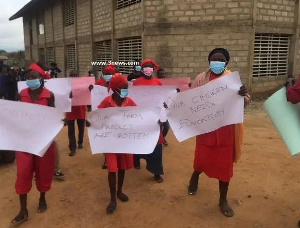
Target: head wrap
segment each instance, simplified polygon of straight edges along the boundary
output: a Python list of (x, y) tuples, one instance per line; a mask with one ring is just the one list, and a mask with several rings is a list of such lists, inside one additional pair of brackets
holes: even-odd
[(228, 51), (224, 48), (216, 48), (214, 49), (210, 52), (208, 57), (208, 61), (210, 61), (210, 59), (212, 56), (213, 55), (216, 53), (220, 53), (224, 55), (226, 59), (226, 60), (228, 63), (230, 59), (230, 55)]
[(50, 76), (46, 74), (44, 70), (35, 63), (34, 63), (30, 65), (28, 69), (29, 72), (31, 70), (36, 72), (40, 74), (43, 79), (49, 79), (50, 77)]
[(114, 91), (116, 89), (121, 87), (128, 82), (127, 81), (127, 80), (125, 76), (121, 74), (117, 73), (113, 75), (109, 83), (108, 91), (109, 89), (110, 91), (110, 89)]
[(102, 72), (104, 73), (107, 72), (111, 73), (113, 76), (116, 72), (116, 70), (114, 65), (110, 64), (110, 65), (105, 66)]
[(150, 59), (146, 59), (142, 61), (141, 66), (142, 68), (146, 63), (150, 63), (157, 71), (160, 67), (152, 60)]

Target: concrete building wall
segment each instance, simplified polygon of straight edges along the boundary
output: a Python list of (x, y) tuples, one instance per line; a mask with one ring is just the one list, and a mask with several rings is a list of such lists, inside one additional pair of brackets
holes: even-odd
[(65, 73), (65, 53), (64, 55), (65, 51), (64, 46), (56, 46), (55, 49), (55, 61), (62, 72), (63, 73), (58, 74), (58, 77), (63, 77), (65, 76), (64, 71)]
[(57, 41), (62, 41), (64, 36), (63, 31), (63, 20), (62, 7), (62, 3), (60, 1), (56, 1), (53, 6), (53, 25), (54, 31), (53, 31), (55, 43)]
[(91, 16), (90, 7), (90, 1), (88, 0), (83, 0), (85, 1), (79, 0), (77, 0), (77, 8), (76, 6), (77, 12), (77, 35), (78, 37), (87, 36), (91, 35), (91, 23), (90, 18), (91, 20), (90, 14)]
[(64, 27), (64, 36), (65, 40), (70, 39), (74, 39), (75, 37), (75, 32), (76, 32), (75, 28), (75, 24), (67, 26)]
[(203, 0), (200, 2), (197, 0), (182, 1), (170, 0), (144, 0), (145, 8), (145, 17), (146, 22), (150, 23), (169, 22), (198, 22), (218, 20), (239, 20), (251, 19), (251, 8), (253, 1), (249, 0), (235, 0), (231, 1), (225, 0), (214, 1), (208, 0)]
[(33, 40), (33, 45), (38, 45), (38, 38), (37, 23), (36, 18), (33, 18), (32, 21), (32, 26)]
[(112, 4), (110, 0), (94, 0), (92, 1), (93, 5), (93, 32), (94, 34), (98, 34), (104, 32), (111, 31), (112, 29)]
[(46, 43), (52, 43), (53, 41), (53, 32), (54, 34), (53, 30), (52, 15), (52, 8), (50, 7), (45, 10), (45, 29)]
[(241, 33), (233, 33), (227, 34), (220, 33), (216, 34), (205, 34), (183, 35), (146, 36), (145, 39), (147, 58), (151, 58), (155, 59), (157, 63), (165, 69), (169, 77), (180, 77), (187, 76), (194, 78), (202, 72), (208, 69), (208, 55), (211, 50), (216, 47), (224, 47), (228, 49), (231, 55), (231, 60), (228, 68), (233, 71), (239, 71), (244, 82), (247, 83), (248, 77), (249, 46), (249, 34)]
[(295, 4), (295, 0), (257, 0), (257, 20), (269, 21), (274, 22), (280, 22), (293, 23), (294, 21), (295, 14), (294, 13)]
[(115, 29), (122, 29), (142, 24), (142, 3), (138, 3), (124, 8), (119, 9), (115, 11)]
[(92, 59), (92, 46), (90, 43), (86, 43), (84, 44), (78, 44), (77, 53), (78, 51), (78, 67), (79, 75), (87, 75), (88, 71), (92, 69), (91, 63)]

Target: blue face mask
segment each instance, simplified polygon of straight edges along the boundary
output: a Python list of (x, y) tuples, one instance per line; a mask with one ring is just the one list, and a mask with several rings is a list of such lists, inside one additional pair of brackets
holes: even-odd
[(121, 88), (120, 93), (118, 93), (121, 98), (124, 98), (128, 96), (128, 89), (122, 89)]
[(135, 70), (137, 71), (141, 71), (141, 66), (135, 66)]
[(103, 75), (103, 79), (107, 82), (109, 82), (111, 80), (112, 76), (113, 75)]
[(26, 81), (26, 85), (32, 90), (38, 89), (41, 85), (41, 80), (39, 79), (34, 79), (32, 80), (28, 80)]
[(225, 62), (215, 61), (211, 61), (210, 64), (210, 68), (213, 73), (217, 75), (221, 74), (225, 69), (226, 64)]

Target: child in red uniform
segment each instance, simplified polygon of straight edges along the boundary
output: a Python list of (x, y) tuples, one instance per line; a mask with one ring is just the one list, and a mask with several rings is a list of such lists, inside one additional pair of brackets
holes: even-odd
[[(76, 147), (75, 127), (75, 120), (77, 121), (78, 131), (79, 131), (78, 136), (78, 149), (82, 149), (83, 148), (82, 144), (83, 142), (85, 123), (86, 125), (86, 114), (87, 108), (84, 104), (80, 106), (72, 106), (72, 108), (71, 112), (67, 112), (66, 115), (66, 120), (68, 127), (69, 148), (70, 150), (69, 156), (73, 156), (75, 155), (77, 146)], [(70, 72), (70, 77), (78, 77), (77, 71), (73, 70), (71, 71)]]
[[(111, 200), (110, 204), (106, 208), (107, 213), (113, 213), (116, 208), (117, 204), (116, 200), (116, 196), (123, 202), (127, 202), (129, 199), (127, 195), (122, 192), (122, 188), (125, 174), (125, 170), (133, 168), (133, 158), (132, 154), (116, 154), (110, 153), (112, 154), (105, 154), (106, 162), (107, 162), (108, 176), (109, 187), (110, 187)], [(127, 97), (128, 91), (128, 84), (126, 79), (123, 75), (119, 74), (115, 74), (111, 79), (109, 83), (109, 87), (113, 92), (113, 94), (102, 101), (98, 107), (98, 108), (121, 107), (132, 106), (136, 106), (133, 100)], [(118, 189), (116, 192), (116, 173), (118, 170)]]
[[(165, 141), (162, 135), (161, 133), (160, 136), (158, 143), (152, 154), (146, 155), (139, 155), (135, 154), (134, 157), (134, 166), (136, 169), (140, 169), (140, 158), (144, 158), (146, 160), (147, 164), (146, 168), (150, 172), (154, 174), (154, 179), (159, 183), (163, 182), (163, 178), (161, 176), (164, 172), (163, 173), (162, 152), (162, 143)], [(134, 80), (133, 85), (136, 86), (161, 86), (162, 84), (159, 80), (159, 79), (153, 77), (154, 68), (158, 71), (159, 67), (153, 60), (149, 59), (145, 59), (141, 64), (142, 70), (144, 76)]]
[(110, 80), (112, 76), (116, 73), (117, 73), (117, 71), (114, 65), (108, 65), (102, 70), (103, 76), (94, 84), (106, 87), (108, 87), (109, 83)]
[[(189, 182), (188, 193), (193, 196), (196, 193), (198, 186), (199, 175), (203, 172), (210, 178), (214, 178), (219, 180), (219, 193), (220, 191), (219, 205), (221, 212), (227, 217), (232, 217), (234, 213), (227, 200), (227, 194), (230, 180), (233, 175), (233, 161), (237, 162), (240, 155), (242, 138), (242, 134), (243, 128), (242, 124), (237, 124), (235, 125), (230, 125), (222, 127), (214, 131), (204, 134), (196, 136), (196, 146), (194, 160), (194, 171)], [(209, 53), (208, 60), (210, 68), (207, 72), (204, 72), (197, 76), (193, 83), (193, 88), (202, 86), (219, 77), (227, 77), (225, 76), (231, 72), (225, 68), (229, 62), (230, 58), (229, 52), (225, 49), (221, 48), (216, 48)], [(245, 86), (241, 86), (238, 94), (244, 97), (245, 103), (245, 107), (250, 101), (250, 97)]]
[[(19, 196), (21, 209), (19, 213), (12, 221), (12, 223), (20, 223), (28, 219), (27, 200), (27, 195), (32, 186), (33, 175), (35, 172), (36, 184), (37, 188), (40, 193), (38, 212), (42, 213), (47, 210), (47, 206), (45, 197), (45, 193), (51, 189), (52, 177), (54, 169), (55, 159), (55, 148), (54, 143), (52, 143), (43, 157), (40, 157), (32, 154), (21, 152), (16, 153), (17, 176), (16, 185), (15, 183), (16, 192)], [(53, 93), (46, 89), (44, 87), (43, 77), (45, 76), (45, 72), (35, 63), (29, 67), (26, 75), (28, 88), (21, 91), (20, 96), (20, 101), (23, 102), (54, 107), (54, 97)]]

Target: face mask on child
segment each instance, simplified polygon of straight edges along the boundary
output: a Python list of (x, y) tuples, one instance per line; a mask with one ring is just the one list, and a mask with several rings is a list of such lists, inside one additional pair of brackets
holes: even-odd
[(34, 79), (32, 80), (28, 80), (26, 81), (26, 85), (32, 90), (38, 89), (41, 85), (41, 80), (39, 79)]
[(124, 98), (128, 96), (128, 89), (121, 89), (119, 94), (118, 92), (117, 92), (121, 98)]
[(154, 71), (152, 67), (146, 67), (144, 68), (143, 69), (143, 73), (147, 76), (149, 77), (152, 76), (153, 72)]
[(103, 79), (107, 82), (109, 82), (112, 77), (112, 75), (103, 75)]
[(141, 71), (141, 66), (135, 66), (135, 70), (137, 71)]

